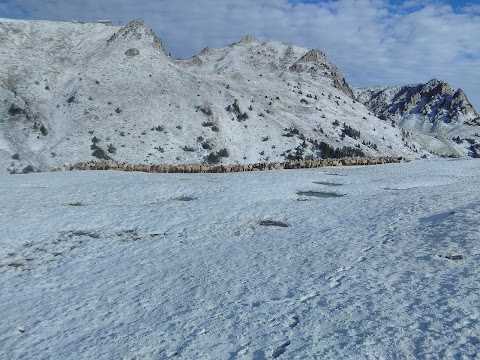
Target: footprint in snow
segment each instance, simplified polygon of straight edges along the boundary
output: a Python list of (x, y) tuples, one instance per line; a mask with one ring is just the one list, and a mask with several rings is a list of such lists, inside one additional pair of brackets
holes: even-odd
[(273, 359), (274, 358), (277, 358), (284, 353), (285, 353), (286, 349), (291, 343), (291, 342), (292, 341), (288, 340), (274, 350), (272, 354)]

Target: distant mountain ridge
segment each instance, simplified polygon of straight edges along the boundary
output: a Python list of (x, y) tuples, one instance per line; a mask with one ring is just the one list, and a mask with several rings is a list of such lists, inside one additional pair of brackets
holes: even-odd
[(409, 85), (386, 88), (377, 87), (369, 89), (359, 89), (356, 93), (357, 97), (378, 115), (389, 118), (397, 116), (404, 117), (411, 115), (419, 115), (427, 117), (431, 123), (441, 122), (448, 123), (461, 121), (480, 120), (478, 114), (461, 89), (453, 91), (449, 84), (435, 78), (424, 84)]
[[(135, 20), (123, 27), (90, 24), (0, 19), (0, 172), (18, 172), (27, 167), (43, 170), (83, 161), (113, 159), (119, 162), (153, 164), (185, 164), (217, 161), (230, 164), (242, 164), (325, 157), (331, 154), (420, 157), (435, 152), (446, 155), (465, 156), (472, 152), (462, 139), (438, 139), (422, 132), (404, 130), (402, 122), (385, 121), (376, 116), (391, 108), (387, 104), (373, 108), (358, 91), (351, 88), (339, 70), (329, 62), (323, 52), (273, 41), (261, 42), (250, 36), (222, 49), (206, 49), (187, 61), (174, 61), (165, 50), (161, 40), (140, 20)], [(466, 98), (454, 94), (449, 101), (452, 114), (463, 106), (468, 110)], [(356, 99), (355, 95), (367, 103), (371, 110)], [(466, 133), (468, 139), (474, 134)], [(468, 121), (459, 116), (459, 121)]]
[(385, 88), (378, 87), (363, 89), (355, 89), (355, 96), (370, 109), (381, 119), (393, 121), (404, 128), (413, 132), (418, 136), (427, 135), (440, 140), (448, 147), (459, 145), (466, 148), (469, 156), (480, 157), (480, 148), (477, 143), (479, 131), (480, 117), (461, 89), (453, 90), (449, 84), (437, 79), (433, 79), (426, 83)]

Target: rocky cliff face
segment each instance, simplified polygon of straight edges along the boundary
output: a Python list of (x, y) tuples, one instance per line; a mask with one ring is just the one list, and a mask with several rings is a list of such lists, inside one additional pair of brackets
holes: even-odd
[(395, 123), (410, 133), (424, 146), (429, 148), (432, 153), (447, 156), (459, 156), (466, 155), (480, 158), (480, 117), (461, 89), (453, 90), (450, 85), (436, 78), (424, 84), (400, 86), (388, 88), (355, 89), (355, 96), (381, 119)]
[(360, 89), (356, 91), (357, 98), (364, 103), (379, 116), (386, 118), (391, 118), (406, 117), (410, 115), (419, 115), (426, 118), (432, 123), (440, 122), (449, 123), (455, 122), (472, 121), (479, 116), (461, 89), (455, 91), (446, 83), (437, 79), (433, 79), (425, 84), (401, 86), (400, 87), (384, 88)]

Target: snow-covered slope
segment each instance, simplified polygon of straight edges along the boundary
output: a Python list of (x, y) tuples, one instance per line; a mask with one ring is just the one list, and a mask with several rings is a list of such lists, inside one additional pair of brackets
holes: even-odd
[(245, 163), (282, 161), (289, 157), (321, 157), (323, 152), (308, 139), (324, 142), (335, 148), (345, 146), (368, 155), (420, 156), (427, 151), (399, 129), (378, 119), (364, 105), (352, 99), (352, 91), (337, 68), (329, 63), (322, 52), (274, 42), (261, 43), (250, 37), (223, 49), (207, 49), (188, 61), (173, 61), (165, 51), (161, 42), (140, 19), (121, 28), (96, 24), (62, 23), (0, 19), (0, 171), (19, 171), (27, 165), (44, 170), (66, 164), (97, 159), (105, 155), (120, 161), (151, 164), (204, 162), (208, 154), (227, 148), (229, 156), (221, 159), (225, 163)]
[[(450, 85), (434, 78), (426, 84), (410, 85), (385, 88), (378, 87), (359, 89), (355, 89), (355, 94), (359, 101), (367, 105), (376, 115), (385, 120), (392, 120), (409, 132), (421, 143), (435, 152), (448, 155), (465, 154), (476, 157), (480, 157), (480, 133), (480, 117), (461, 89), (453, 90)], [(439, 141), (435, 144), (432, 140), (433, 136)]]
[(0, 345), (0, 359), (253, 359), (478, 359), (480, 346), (480, 273), (479, 160), (421, 161), (389, 165), (225, 174), (152, 174), (105, 171), (0, 176)]

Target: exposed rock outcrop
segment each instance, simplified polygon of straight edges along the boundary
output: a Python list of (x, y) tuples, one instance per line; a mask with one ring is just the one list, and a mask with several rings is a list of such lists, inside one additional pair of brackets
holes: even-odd
[[(433, 153), (445, 156), (458, 156), (464, 154), (474, 157), (480, 157), (477, 145), (480, 139), (479, 132), (480, 118), (462, 90), (453, 90), (450, 85), (440, 80), (433, 79), (424, 84), (411, 85), (387, 88), (355, 89), (356, 98), (369, 108), (380, 118), (399, 125), (408, 133), (417, 137), (424, 146), (429, 147)], [(438, 145), (432, 149), (432, 138)]]
[(107, 44), (110, 44), (120, 38), (132, 40), (140, 40), (143, 38), (151, 39), (155, 48), (159, 50), (162, 54), (170, 58), (170, 56), (165, 50), (164, 46), (162, 42), (150, 28), (146, 26), (146, 25), (142, 19), (135, 19), (122, 28), (118, 32), (113, 34), (110, 39), (107, 40)]
[(312, 77), (323, 76), (331, 78), (334, 86), (342, 91), (350, 97), (355, 98), (352, 90), (341, 73), (336, 67), (329, 63), (324, 53), (316, 48), (309, 51), (290, 67), (290, 70), (294, 72), (308, 72)]
[(417, 115), (425, 117), (432, 123), (441, 122), (450, 123), (472, 118), (478, 117), (477, 113), (461, 89), (454, 91), (449, 84), (434, 78), (425, 84), (386, 88), (359, 89), (356, 94), (359, 100), (366, 104), (376, 115), (383, 118), (406, 117), (410, 115)]

